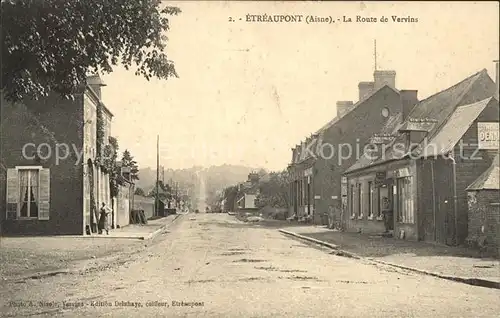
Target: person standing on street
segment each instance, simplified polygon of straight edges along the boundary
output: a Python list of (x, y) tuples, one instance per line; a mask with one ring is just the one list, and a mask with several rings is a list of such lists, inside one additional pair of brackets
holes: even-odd
[(100, 210), (100, 214), (98, 226), (99, 232), (99, 234), (103, 234), (103, 230), (105, 230), (107, 235), (109, 235), (109, 228), (108, 215), (110, 214), (111, 210), (107, 207), (105, 203), (103, 202)]
[(392, 222), (393, 222), (393, 218), (390, 201), (387, 197), (383, 197), (382, 202), (382, 210), (384, 223), (385, 229), (385, 233), (389, 233), (389, 231), (393, 229)]

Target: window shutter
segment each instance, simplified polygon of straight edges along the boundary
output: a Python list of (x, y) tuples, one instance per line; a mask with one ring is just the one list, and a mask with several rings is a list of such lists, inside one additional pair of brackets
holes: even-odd
[(40, 185), (39, 190), (40, 188), (39, 203), (39, 215), (38, 220), (49, 220), (50, 202), (50, 169), (41, 169), (39, 173), (40, 179)]
[(19, 184), (18, 171), (15, 169), (7, 169), (7, 177), (6, 198), (7, 204), (6, 215), (6, 219), (16, 219), (17, 215), (19, 199)]

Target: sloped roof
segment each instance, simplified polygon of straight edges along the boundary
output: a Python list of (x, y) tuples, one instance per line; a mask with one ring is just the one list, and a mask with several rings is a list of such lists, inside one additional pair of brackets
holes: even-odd
[(481, 175), (465, 190), (481, 190), (485, 189), (490, 190), (500, 190), (500, 180), (499, 155), (497, 154), (493, 161), (492, 165)]
[[(402, 115), (400, 112), (391, 115), (388, 119), (386, 123), (381, 130), (379, 134), (382, 135), (389, 135), (396, 136), (398, 130), (402, 125)], [(361, 169), (369, 166), (378, 161), (378, 159), (368, 155), (369, 154), (364, 153), (357, 162), (346, 170), (346, 173), (352, 171)], [(394, 139), (386, 143), (386, 145), (392, 145), (396, 139)], [(373, 135), (372, 140), (373, 142), (374, 137)]]
[(491, 97), (475, 103), (457, 107), (449, 119), (429, 142), (427, 142), (427, 145), (421, 144), (421, 153), (420, 157), (428, 157), (442, 155), (451, 151), (486, 107), (491, 101), (495, 101), (493, 97)]
[(306, 156), (303, 156), (303, 150), (308, 148), (315, 151), (314, 144), (322, 144), (323, 133), (330, 128), (343, 119), (348, 114), (368, 100), (373, 96), (386, 87), (398, 93), (399, 91), (387, 85), (385, 85), (380, 88), (372, 93), (366, 96), (362, 99), (349, 108), (347, 112), (341, 116), (337, 116), (330, 121), (314, 133), (308, 142), (302, 141), (294, 159), (294, 163), (301, 162), (310, 157)]
[[(408, 116), (407, 121), (417, 119), (431, 119), (436, 122), (427, 135), (426, 138), (431, 140), (441, 131), (442, 127), (448, 120), (455, 110), (461, 103), (464, 97), (472, 88), (474, 83), (481, 78), (487, 78), (491, 80), (488, 75), (485, 68), (458, 83), (417, 103)], [(405, 123), (402, 123), (394, 133), (396, 137), (390, 144), (386, 151), (380, 158), (373, 160), (367, 160), (364, 155), (352, 166), (345, 171), (347, 173), (374, 165), (382, 164), (389, 161), (401, 159), (410, 154), (402, 152), (401, 149), (397, 149), (391, 145), (400, 144), (405, 144), (406, 140), (406, 135), (396, 133)], [(388, 129), (391, 127), (385, 127), (382, 129)], [(423, 148), (421, 144), (419, 149)]]
[(315, 134), (321, 134), (329, 128), (336, 124), (339, 121), (355, 109), (373, 96), (378, 92), (386, 87), (388, 87), (398, 93), (399, 93), (399, 91), (387, 85), (385, 85), (380, 88), (372, 93), (366, 96), (362, 99), (357, 102), (352, 106), (349, 109), (346, 113), (341, 116), (337, 116), (330, 121), (318, 130)]

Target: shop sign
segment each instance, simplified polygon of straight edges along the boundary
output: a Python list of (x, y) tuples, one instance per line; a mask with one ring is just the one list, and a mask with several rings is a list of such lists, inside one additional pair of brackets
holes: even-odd
[(477, 124), (478, 130), (478, 149), (488, 149), (499, 150), (499, 122), (480, 122)]
[(408, 168), (403, 168), (395, 171), (395, 176), (396, 178), (400, 178), (409, 177), (410, 175), (410, 169)]

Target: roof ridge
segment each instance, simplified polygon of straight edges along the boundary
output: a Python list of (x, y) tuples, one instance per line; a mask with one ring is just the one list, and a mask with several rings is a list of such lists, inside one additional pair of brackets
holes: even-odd
[[(480, 70), (482, 71), (477, 72), (472, 75), (469, 76), (457, 83), (447, 88), (437, 92), (431, 95), (424, 99), (419, 101), (417, 104), (419, 104), (432, 98), (438, 95), (448, 91), (471, 79), (472, 79), (476, 76), (477, 76), (481, 73), (487, 72), (487, 70), (485, 69)], [(461, 100), (463, 97), (463, 96), (459, 99)], [(474, 82), (477, 78), (473, 80)]]
[(487, 101), (486, 103), (490, 103), (492, 99), (494, 99), (493, 95), (484, 99), (480, 100), (479, 101), (464, 105), (458, 106), (457, 105), (456, 109), (461, 108), (471, 107), (476, 105), (477, 104)]
[(444, 120), (433, 128), (433, 134), (427, 137), (430, 139), (434, 138), (440, 131), (443, 127), (448, 122), (455, 112), (457, 110), (458, 106), (463, 99), (465, 95), (469, 92), (479, 77), (480, 74), (486, 72), (486, 69), (482, 70), (454, 85), (447, 89), (440, 92), (444, 92), (465, 82), (468, 80), (472, 80), (471, 81), (456, 100), (453, 107), (453, 111), (448, 114)]

